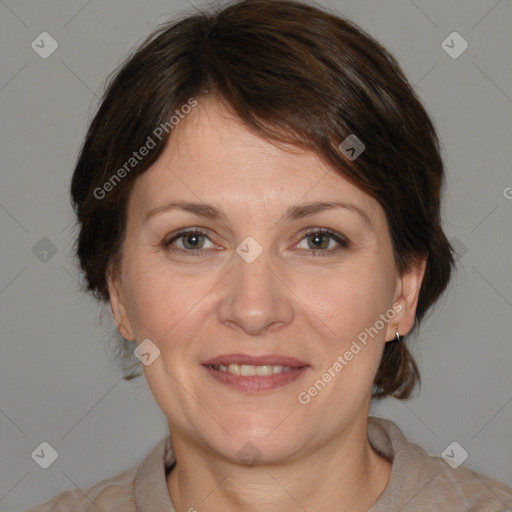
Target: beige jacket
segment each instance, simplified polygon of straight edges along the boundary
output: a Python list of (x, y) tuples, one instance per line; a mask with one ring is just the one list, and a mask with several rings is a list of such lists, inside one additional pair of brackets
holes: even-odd
[[(442, 457), (430, 455), (418, 445), (408, 442), (396, 424), (391, 421), (370, 416), (368, 423), (368, 439), (373, 448), (379, 453), (393, 461), (390, 480), (385, 490), (368, 512), (512, 512), (512, 489), (497, 480), (473, 471), (461, 465), (454, 470)], [(170, 435), (158, 443), (141, 464), (115, 476), (102, 480), (87, 488), (63, 491), (46, 502), (30, 508), (27, 512), (175, 512), (168, 491), (166, 476), (175, 461)], [(449, 451), (447, 457), (451, 457), (455, 452)]]

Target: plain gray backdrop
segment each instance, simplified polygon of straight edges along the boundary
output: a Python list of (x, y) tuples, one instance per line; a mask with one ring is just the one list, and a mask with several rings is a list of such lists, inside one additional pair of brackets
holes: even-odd
[[(1, 161), (0, 166), (0, 351), (0, 510), (21, 510), (67, 489), (86, 487), (138, 464), (167, 431), (167, 421), (151, 395), (144, 378), (125, 383), (111, 358), (113, 324), (106, 310), (80, 291), (81, 280), (71, 256), (74, 231), (68, 188), (77, 153), (107, 76), (158, 24), (200, 2), (149, 0), (98, 0), (48, 1), (0, 0), (1, 71), (0, 76)], [(469, 453), (464, 465), (512, 485), (512, 271), (512, 171), (512, 3), (508, 0), (380, 0), (352, 1), (333, 0), (319, 2), (354, 21), (385, 45), (398, 59), (435, 122), (441, 137), (448, 178), (443, 215), (445, 230), (459, 254), (457, 273), (446, 295), (412, 344), (423, 378), (422, 392), (406, 403), (391, 399), (373, 408), (370, 414), (393, 419), (411, 441), (438, 455), (454, 440)], [(58, 453), (57, 461), (44, 470), (30, 456), (42, 442), (49, 442)], [(57, 50), (45, 59), (31, 46), (46, 31), (58, 44)], [(454, 51), (462, 49), (465, 40), (469, 47), (455, 58)], [(451, 56), (443, 45), (454, 46)]]

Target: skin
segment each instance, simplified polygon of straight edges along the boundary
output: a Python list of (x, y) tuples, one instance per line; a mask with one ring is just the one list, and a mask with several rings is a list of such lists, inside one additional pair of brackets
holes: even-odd
[[(118, 277), (108, 277), (112, 310), (122, 335), (139, 343), (148, 338), (160, 349), (160, 356), (143, 369), (151, 391), (167, 419), (178, 463), (167, 477), (168, 488), (176, 511), (283, 511), (367, 511), (384, 490), (390, 478), (391, 462), (378, 455), (366, 440), (372, 385), (386, 341), (395, 339), (395, 325), (402, 336), (413, 328), (418, 295), (425, 268), (425, 259), (403, 276), (396, 271), (386, 217), (379, 203), (328, 167), (317, 155), (289, 147), (278, 147), (248, 130), (220, 101), (202, 99), (197, 107), (175, 128), (161, 157), (136, 182), (129, 199), (126, 237)], [(283, 387), (259, 394), (250, 394), (219, 384), (201, 364), (208, 359), (225, 353), (277, 354), (295, 357), (311, 366), (301, 378)], [(299, 403), (297, 394), (308, 389), (349, 347), (358, 334), (375, 323), (394, 304), (401, 304), (400, 310), (307, 405)], [(282, 214), (293, 205), (320, 200), (346, 201), (366, 211), (373, 229), (356, 212), (341, 208), (329, 209), (301, 219), (285, 220)], [(200, 217), (184, 210), (167, 210), (144, 220), (150, 210), (177, 200), (214, 204), (226, 214), (223, 220)], [(238, 245), (250, 235), (264, 250), (252, 263), (248, 263), (235, 252)], [(329, 236), (318, 239), (304, 234), (305, 228), (330, 228), (350, 241), (346, 249)], [(239, 460), (238, 452), (250, 441), (260, 453), (258, 464), (246, 465)], [(166, 249), (163, 243), (181, 228), (203, 228), (206, 237), (181, 237)], [(198, 246), (198, 256), (190, 256), (191, 248)], [(190, 253), (172, 252), (173, 247)], [(314, 249), (324, 252), (315, 257)]]

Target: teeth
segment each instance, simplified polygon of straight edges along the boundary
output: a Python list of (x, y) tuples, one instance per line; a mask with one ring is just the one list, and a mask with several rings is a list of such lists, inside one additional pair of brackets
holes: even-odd
[(227, 371), (234, 374), (239, 375), (240, 375), (241, 369), (240, 365), (230, 364), (228, 367)]
[(217, 370), (224, 372), (228, 372), (236, 375), (247, 376), (266, 376), (290, 371), (291, 367), (284, 366), (278, 365), (265, 365), (257, 366), (247, 365), (231, 364), (228, 366), (223, 365), (217, 366), (212, 366)]

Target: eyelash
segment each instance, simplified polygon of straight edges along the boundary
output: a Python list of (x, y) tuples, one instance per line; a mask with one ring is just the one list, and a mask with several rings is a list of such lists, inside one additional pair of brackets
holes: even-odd
[[(348, 248), (349, 242), (339, 234), (332, 230), (325, 228), (313, 228), (306, 231), (301, 241), (314, 234), (323, 235), (328, 235), (340, 245), (334, 249), (310, 250), (314, 257), (323, 256), (330, 256)], [(173, 242), (188, 235), (204, 235), (209, 239), (207, 233), (197, 228), (191, 229), (187, 228), (177, 232), (168, 240), (164, 241), (163, 246), (165, 250), (180, 253), (185, 253), (191, 256), (200, 256), (204, 249), (195, 249), (191, 250), (185, 249), (176, 249), (171, 247)]]

